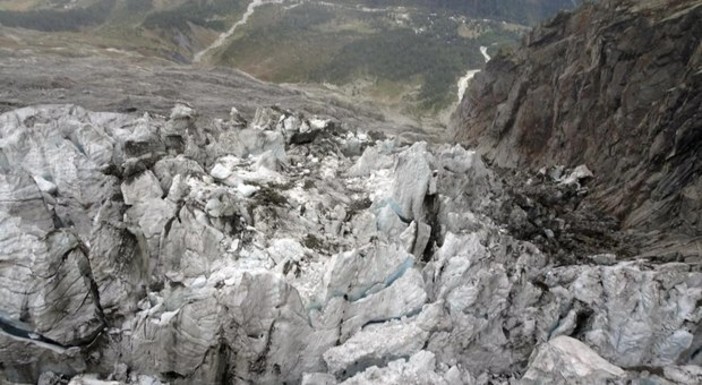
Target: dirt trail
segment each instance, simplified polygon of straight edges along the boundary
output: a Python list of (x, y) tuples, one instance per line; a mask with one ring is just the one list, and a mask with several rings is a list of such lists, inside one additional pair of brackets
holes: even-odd
[(237, 29), (247, 23), (249, 19), (254, 13), (256, 8), (262, 5), (269, 4), (276, 4), (281, 3), (285, 0), (253, 0), (248, 6), (246, 11), (240, 20), (233, 25), (229, 30), (221, 34), (215, 41), (215, 42), (203, 50), (194, 54), (193, 62), (197, 63), (201, 62), (203, 57), (211, 51), (222, 46), (227, 39), (232, 36)]

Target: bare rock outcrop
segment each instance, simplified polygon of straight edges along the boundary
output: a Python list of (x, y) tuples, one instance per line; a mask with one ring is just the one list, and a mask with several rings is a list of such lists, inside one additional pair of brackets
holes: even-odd
[(654, 230), (697, 236), (702, 232), (702, 164), (701, 158), (702, 64), (702, 7), (698, 1), (688, 0), (671, 2), (607, 0), (587, 4), (573, 12), (560, 14), (550, 21), (535, 28), (516, 51), (497, 54), (474, 79), (454, 117), (453, 130), (458, 141), (475, 147), (498, 165), (513, 168), (530, 168), (535, 171), (544, 166), (565, 165), (571, 168), (585, 163), (595, 175), (589, 200), (621, 221), (624, 228)]

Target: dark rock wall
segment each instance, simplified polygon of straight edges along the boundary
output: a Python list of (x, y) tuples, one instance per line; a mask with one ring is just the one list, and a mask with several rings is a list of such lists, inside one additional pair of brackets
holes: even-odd
[(454, 116), (452, 127), (457, 141), (474, 146), (500, 166), (537, 168), (557, 164), (572, 166), (585, 163), (596, 175), (594, 190), (590, 197), (607, 212), (617, 216), (626, 228), (655, 229), (695, 235), (702, 231), (702, 46), (702, 2), (689, 0), (675, 1), (626, 1), (614, 0), (585, 5), (573, 13), (563, 13), (532, 31), (515, 52), (502, 52), (489, 62), (485, 71), (477, 74)]

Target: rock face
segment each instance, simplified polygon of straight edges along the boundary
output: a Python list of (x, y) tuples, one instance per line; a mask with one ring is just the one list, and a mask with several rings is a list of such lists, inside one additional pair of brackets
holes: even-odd
[(605, 383), (609, 381), (615, 381), (626, 376), (625, 370), (611, 364), (599, 356), (586, 345), (570, 337), (558, 336), (548, 343), (540, 346), (535, 352), (528, 370), (523, 377), (523, 384), (536, 383), (573, 383), (582, 382), (583, 378), (587, 378), (588, 383)]
[(575, 12), (561, 14), (532, 31), (515, 52), (499, 54), (488, 63), (486, 70), (476, 75), (454, 118), (453, 129), (458, 141), (475, 147), (500, 166), (537, 168), (560, 164), (572, 167), (585, 163), (596, 176), (590, 199), (607, 212), (618, 217), (626, 228), (656, 229), (696, 236), (702, 231), (702, 164), (700, 160), (702, 148), (702, 59), (702, 7), (698, 1), (686, 0), (674, 2), (607, 0), (585, 5)]

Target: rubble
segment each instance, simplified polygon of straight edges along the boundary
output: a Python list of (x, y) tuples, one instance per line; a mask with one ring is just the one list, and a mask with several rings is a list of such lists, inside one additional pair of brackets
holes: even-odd
[[(0, 292), (6, 300), (0, 306), (0, 378), (7, 383), (51, 383), (56, 377), (74, 384), (298, 383), (309, 384), (484, 384), (494, 379), (516, 383), (576, 383), (585, 377), (616, 381), (653, 378), (686, 385), (699, 379), (702, 272), (686, 263), (651, 264), (646, 260), (621, 261), (612, 252), (583, 254), (577, 263), (569, 263), (516, 236), (499, 222), (504, 209), (511, 206), (513, 218), (537, 205), (524, 199), (514, 201), (502, 180), (474, 152), (461, 147), (423, 143), (408, 145), (333, 128), (332, 119), (262, 108), (246, 128), (241, 114), (204, 128), (191, 120), (198, 112), (179, 104), (169, 118), (90, 112), (79, 107), (58, 105), (26, 108), (0, 115), (0, 148), (8, 166), (0, 168)], [(535, 226), (541, 235), (549, 229), (557, 240), (562, 231), (547, 221)], [(183, 147), (164, 144), (176, 130), (181, 134)], [(353, 138), (361, 151), (342, 151)], [(583, 181), (583, 169), (575, 173), (560, 172)], [(300, 142), (291, 133), (315, 135)]]

